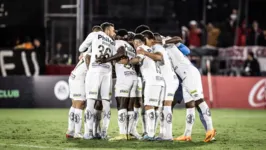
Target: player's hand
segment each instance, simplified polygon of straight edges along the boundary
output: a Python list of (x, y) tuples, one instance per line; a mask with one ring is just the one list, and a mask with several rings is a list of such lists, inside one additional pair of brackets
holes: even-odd
[(96, 62), (100, 64), (106, 63), (107, 62), (105, 57), (101, 58), (96, 59)]
[(124, 58), (120, 59), (121, 60), (117, 63), (122, 64), (128, 64), (129, 61), (128, 58)]
[(81, 53), (79, 57), (79, 59), (80, 61), (83, 57), (83, 53)]
[(143, 48), (139, 47), (138, 49), (137, 47), (137, 54), (140, 54), (145, 55), (146, 53), (146, 52)]

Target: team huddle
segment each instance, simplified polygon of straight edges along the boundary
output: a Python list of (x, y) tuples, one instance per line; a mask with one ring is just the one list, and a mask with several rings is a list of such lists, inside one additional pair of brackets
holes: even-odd
[[(79, 48), (80, 55), (78, 63), (69, 78), (70, 96), (72, 100), (72, 105), (69, 111), (67, 138), (101, 139), (118, 140), (126, 140), (135, 139), (151, 141), (155, 140), (164, 141), (191, 141), (192, 129), (195, 118), (195, 108), (197, 108), (202, 123), (206, 131), (204, 142), (209, 142), (215, 139), (216, 131), (213, 127), (212, 119), (209, 107), (203, 99), (203, 92), (200, 72), (193, 65), (187, 57), (185, 50), (189, 49), (183, 44), (181, 37), (164, 37), (157, 33), (153, 33), (148, 26), (141, 25), (136, 28), (135, 33), (122, 29), (115, 31), (113, 24), (106, 22), (98, 26), (94, 26), (91, 32)], [(183, 98), (186, 108), (186, 127), (183, 135), (173, 139), (172, 130), (172, 109), (175, 92), (176, 92), (180, 84), (182, 84)], [(107, 133), (111, 116), (110, 108), (114, 73), (116, 78), (114, 95), (117, 103), (118, 117), (119, 135), (110, 139)], [(141, 136), (138, 132), (137, 127), (140, 114), (141, 114), (143, 132)], [(82, 118), (82, 112), (84, 108), (84, 135), (81, 134)], [(160, 129), (159, 135), (154, 136), (158, 125)], [(102, 125), (99, 124), (102, 119)]]

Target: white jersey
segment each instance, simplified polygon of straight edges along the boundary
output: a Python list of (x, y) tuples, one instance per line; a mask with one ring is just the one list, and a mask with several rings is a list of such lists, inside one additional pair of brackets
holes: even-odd
[[(115, 68), (117, 79), (117, 80), (125, 82), (130, 78), (130, 79), (137, 80), (137, 75), (134, 66), (130, 65), (126, 65), (117, 63), (115, 64)], [(113, 54), (116, 54), (119, 47), (124, 46), (127, 53), (127, 55), (129, 58), (130, 59), (136, 57), (135, 50), (128, 42), (121, 40), (116, 40), (115, 43), (116, 44), (115, 46), (116, 48)]]
[(186, 78), (187, 74), (186, 76), (186, 70), (187, 70), (192, 67), (194, 67), (193, 65), (188, 58), (184, 55), (183, 54), (176, 46), (177, 45), (172, 44), (168, 44), (166, 45), (165, 46), (166, 50), (173, 66), (175, 71), (181, 78), (182, 79)]
[(159, 62), (157, 62), (159, 65), (161, 72), (161, 73), (163, 77), (167, 84), (168, 83), (174, 83), (178, 84), (179, 82), (177, 76), (174, 71), (174, 69), (172, 65), (169, 57), (167, 52), (163, 46), (159, 44), (156, 44), (152, 46), (153, 52), (153, 53), (160, 52), (163, 56), (163, 60)]
[(87, 67), (85, 62), (85, 58), (83, 56), (83, 58), (79, 60), (78, 64), (76, 66), (72, 71), (71, 73), (71, 77), (72, 79), (83, 80), (85, 79), (85, 76), (87, 71)]
[[(146, 85), (159, 85), (164, 86), (164, 81), (162, 76), (161, 71), (158, 65), (155, 61), (148, 57), (144, 56), (140, 65), (140, 70), (143, 77), (144, 81)], [(144, 50), (148, 52), (152, 52), (152, 49), (149, 47), (145, 45), (141, 45), (140, 47), (144, 49)]]
[(104, 57), (107, 57), (105, 58), (112, 56), (112, 54), (115, 48), (115, 42), (107, 35), (103, 32), (99, 31), (100, 32), (93, 32), (89, 34), (85, 40), (81, 45), (79, 48), (80, 53), (81, 52), (88, 51), (85, 53), (91, 56), (89, 68), (88, 72), (99, 72), (108, 73), (112, 71), (112, 66), (110, 62), (101, 64), (97, 63), (96, 64), (96, 59)]

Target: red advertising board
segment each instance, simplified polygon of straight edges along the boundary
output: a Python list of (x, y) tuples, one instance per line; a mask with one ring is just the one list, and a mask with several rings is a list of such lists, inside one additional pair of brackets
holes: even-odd
[[(266, 78), (256, 77), (228, 77), (214, 76), (210, 79), (212, 80), (213, 102), (213, 108), (229, 108), (250, 109), (266, 109)], [(209, 96), (209, 92), (208, 81), (206, 76), (203, 76), (202, 79), (205, 98), (208, 103), (210, 102)]]

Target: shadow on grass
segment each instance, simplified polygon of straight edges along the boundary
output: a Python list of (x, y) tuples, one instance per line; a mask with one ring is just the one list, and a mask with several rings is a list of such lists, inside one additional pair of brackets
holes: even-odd
[(126, 141), (114, 141), (94, 140), (80, 140), (70, 139), (72, 140), (67, 140), (67, 143), (74, 143), (74, 147), (77, 148), (112, 148), (117, 149), (115, 148), (142, 149), (149, 149), (153, 148), (160, 149), (171, 149), (176, 148), (174, 149), (180, 148), (193, 147), (197, 147), (202, 146), (207, 144), (201, 141), (197, 142), (178, 142), (172, 141), (174, 142), (166, 141), (140, 141), (136, 140)]

